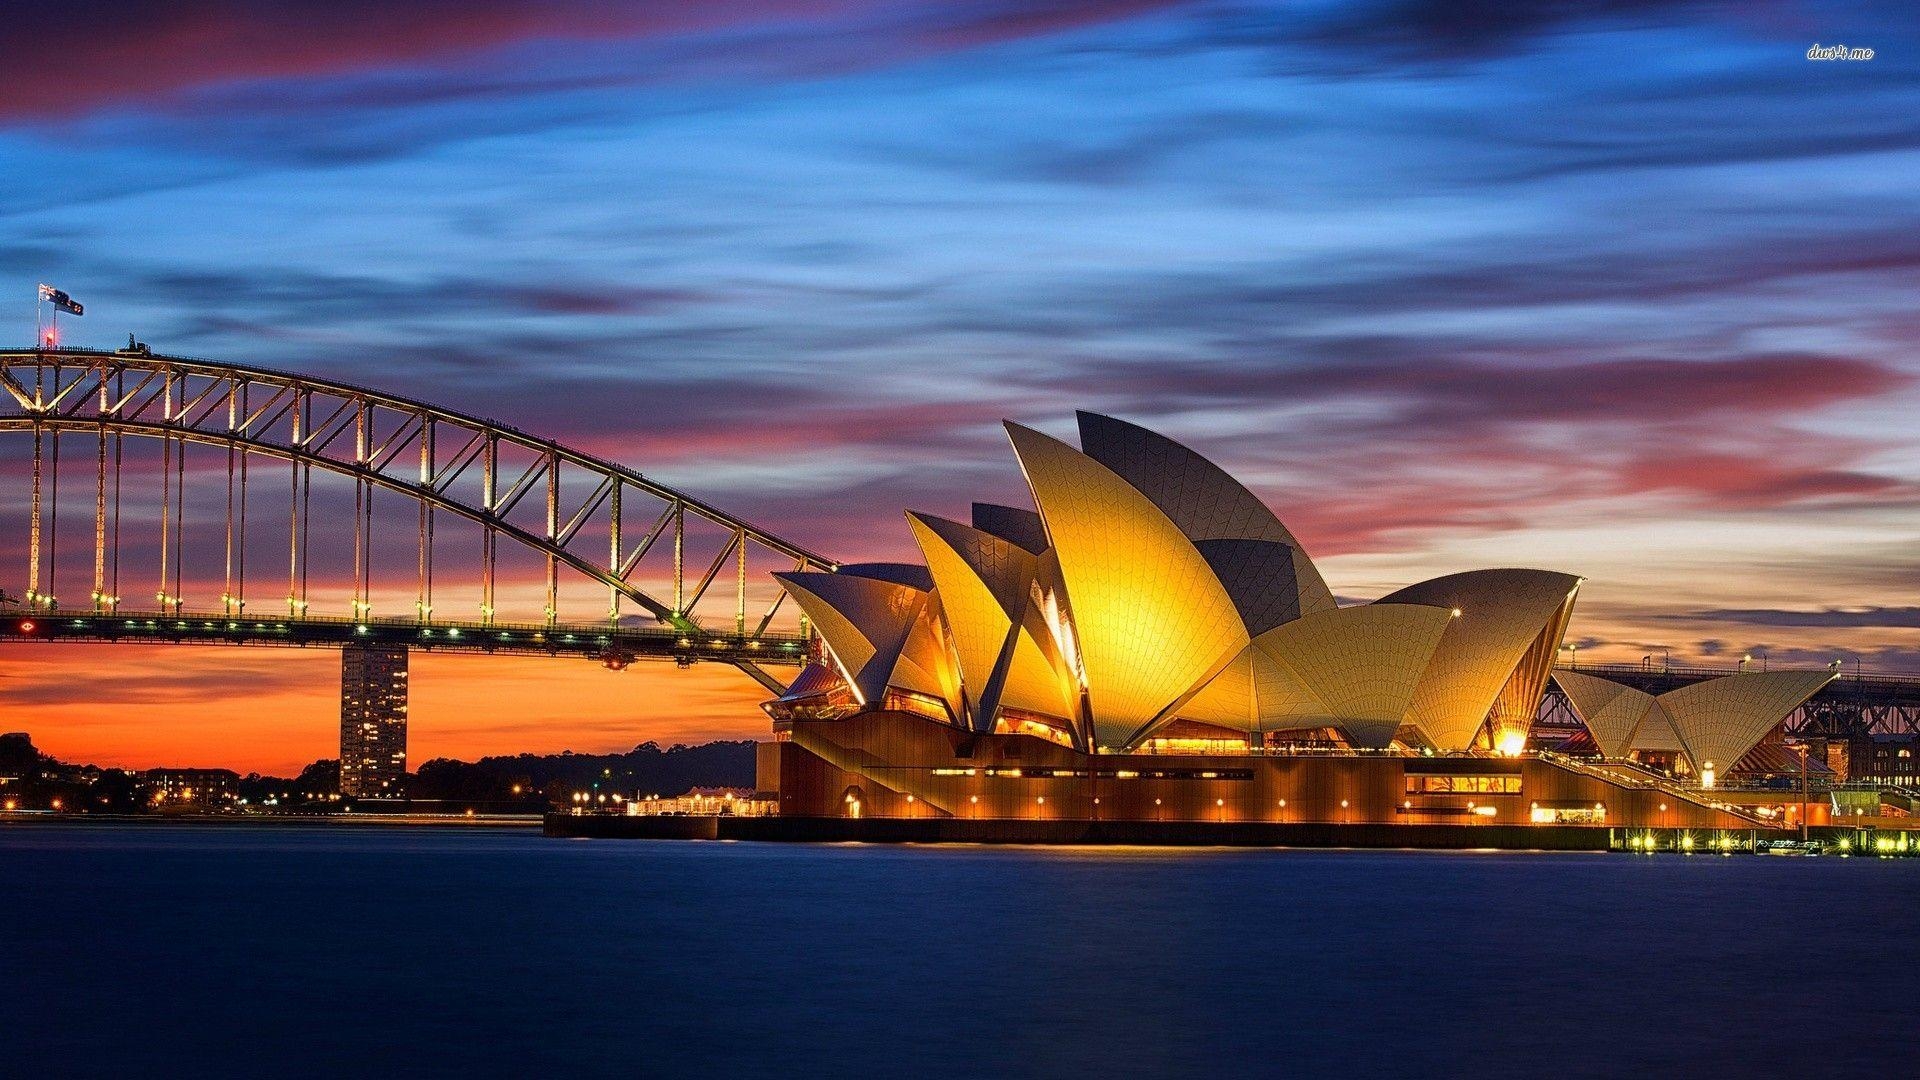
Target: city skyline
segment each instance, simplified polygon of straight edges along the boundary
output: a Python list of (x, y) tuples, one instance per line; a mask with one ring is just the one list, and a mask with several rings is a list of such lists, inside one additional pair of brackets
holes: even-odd
[[(1794, 3), (1732, 16), (1675, 4), (1495, 23), (1433, 5), (1378, 5), (1425, 19), (1420, 35), (1389, 33), (1373, 6), (1326, 4), (1283, 15), (1232, 3), (876, 4), (804, 6), (706, 2), (638, 18), (613, 5), (479, 3), (417, 15), (350, 3), (325, 16), (197, 2), (123, 16), (60, 42), (4, 46), (26, 71), (95, 72), (162, 44), (177, 60), (120, 79), (38, 79), (0, 108), (0, 236), (24, 344), (30, 289), (50, 280), (89, 305), (64, 341), (112, 349), (132, 330), (160, 351), (305, 370), (488, 415), (636, 468), (841, 560), (910, 557), (916, 547), (899, 507), (962, 518), (968, 496), (1023, 500), (997, 422), (1012, 418), (1060, 435), (1077, 407), (1148, 423), (1219, 461), (1279, 512), (1351, 601), (1469, 566), (1551, 566), (1587, 576), (1568, 636), (1584, 657), (1817, 666), (1851, 656), (1868, 670), (1920, 671), (1920, 396), (1911, 301), (1916, 274), (1914, 17), (1900, 9)], [(336, 653), (61, 646), (0, 653), (7, 708), (55, 756), (112, 765), (202, 764), (279, 771), (334, 753), (339, 672)], [(762, 690), (737, 672), (415, 656), (410, 758), (691, 741), (763, 733)], [(1872, 62), (1813, 62), (1807, 47), (1839, 41), (1876, 48)], [(14, 567), (24, 493), (9, 487), (4, 510)], [(245, 709), (205, 704), (242, 685)], [(265, 60), (259, 40), (303, 40)]]

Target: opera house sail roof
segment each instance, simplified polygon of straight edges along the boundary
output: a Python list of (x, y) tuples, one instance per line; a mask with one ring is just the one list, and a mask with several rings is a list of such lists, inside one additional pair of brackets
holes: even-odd
[(1784, 718), (1837, 676), (1837, 668), (1817, 671), (1782, 671), (1735, 674), (1689, 684), (1656, 696), (1627, 685), (1580, 672), (1560, 671), (1553, 674), (1572, 707), (1592, 735), (1603, 759), (1623, 760), (1644, 753), (1673, 754), (1683, 758), (1691, 772), (1710, 783), (1712, 775), (1728, 772)]
[(1124, 751), (1169, 734), (1259, 741), (1274, 733), (1310, 733), (1358, 747), (1496, 748), (1515, 728), (1523, 732), (1544, 689), (1581, 580), (1569, 574), (1529, 569), (1475, 570), (1413, 585), (1372, 603), (1341, 608), (1302, 543), (1258, 497), (1212, 462), (1185, 446), (1125, 421), (1082, 412), (1079, 447), (1012, 422), (1005, 427), (1037, 509), (974, 503), (969, 524), (913, 511), (906, 516), (926, 565), (872, 564), (777, 575), (818, 633), (832, 679), (815, 669), (802, 677), (809, 699), (830, 681), (850, 707), (911, 709), (972, 732), (1022, 731), (1089, 751)]

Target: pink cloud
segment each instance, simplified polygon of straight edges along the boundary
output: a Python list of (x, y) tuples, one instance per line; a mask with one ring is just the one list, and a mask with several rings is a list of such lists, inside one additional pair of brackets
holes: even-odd
[[(900, 8), (867, 0), (682, 0), (676, 3), (621, 3), (610, 0), (424, 0), (399, 4), (362, 0), (278, 4), (259, 0), (181, 0), (163, 5), (120, 0), (60, 14), (58, 28), (43, 34), (19, 32), (6, 38), (0, 56), (12, 77), (0, 116), (55, 121), (105, 108), (165, 101), (197, 89), (246, 81), (315, 79), (455, 61), (513, 45), (532, 42), (639, 41), (689, 33), (804, 27), (857, 32), (864, 23), (903, 19)], [(950, 0), (911, 15), (920, 24), (897, 28), (894, 50), (872, 50), (869, 62), (936, 49), (956, 49), (1125, 17), (1168, 4), (1168, 0), (1061, 0), (1003, 4)]]

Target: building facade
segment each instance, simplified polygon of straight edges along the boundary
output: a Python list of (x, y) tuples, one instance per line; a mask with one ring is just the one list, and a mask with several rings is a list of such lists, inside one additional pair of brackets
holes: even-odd
[[(1757, 818), (1705, 792), (1791, 710), (1833, 677), (1830, 671), (1738, 675), (1654, 697), (1590, 677), (1561, 682), (1602, 753), (1594, 762), (1538, 753), (1527, 741), (1583, 579), (1554, 570), (1511, 568), (1465, 571), (1410, 585), (1371, 602), (1341, 606), (1296, 537), (1259, 498), (1193, 450), (1130, 423), (1081, 413), (1079, 447), (1014, 423), (1006, 429), (1037, 509), (975, 504), (970, 524), (910, 511), (907, 517), (925, 564), (860, 564), (776, 575), (819, 634), (822, 656), (767, 706), (779, 740), (768, 765), (783, 813), (815, 816), (1341, 824), (1754, 828)], [(1675, 763), (1705, 784), (1685, 785), (1644, 759)]]
[(343, 650), (342, 669), (340, 747), (341, 795), (360, 798), (396, 798), (403, 797), (407, 758), (408, 661), (406, 647), (354, 645)]
[(1401, 751), (1281, 750), (1273, 752), (1088, 754), (1046, 739), (1021, 734), (964, 734), (923, 715), (871, 710), (834, 719), (798, 719), (781, 724), (760, 784), (776, 797), (782, 815), (814, 817), (942, 817), (984, 821), (1058, 820), (1120, 822), (1375, 826), (1571, 826), (1736, 830), (1756, 828), (1754, 816), (1703, 794), (1545, 755), (1433, 755)]
[(225, 769), (157, 768), (140, 773), (142, 786), (148, 789), (150, 802), (157, 808), (181, 811), (222, 809), (231, 806), (238, 800), (240, 779), (237, 773)]

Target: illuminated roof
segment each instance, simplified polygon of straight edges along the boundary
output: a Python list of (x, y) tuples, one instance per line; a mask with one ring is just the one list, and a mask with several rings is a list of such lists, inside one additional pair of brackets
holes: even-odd
[(1766, 735), (1773, 727), (1835, 677), (1836, 672), (1830, 669), (1817, 671), (1786, 671), (1738, 674), (1691, 684), (1660, 695), (1657, 702), (1669, 715), (1697, 770), (1713, 767), (1725, 772)]
[(1635, 750), (1683, 753), (1697, 773), (1711, 767), (1725, 773), (1775, 727), (1836, 675), (1832, 670), (1734, 674), (1686, 685), (1656, 697), (1616, 682), (1576, 672), (1559, 671), (1553, 675), (1606, 757), (1621, 758)]
[(1286, 717), (1262, 718), (1271, 730), (1282, 727), (1339, 726), (1357, 746), (1385, 747), (1408, 718), (1416, 692), (1454, 618), (1449, 609), (1409, 604), (1373, 605), (1316, 612), (1259, 636), (1253, 646), (1276, 661), (1316, 698), (1320, 708)]
[(1656, 699), (1652, 704), (1634, 734), (1630, 750), (1681, 753), (1685, 753), (1685, 746), (1670, 715)]
[[(1525, 569), (1494, 569), (1453, 574), (1414, 584), (1380, 599), (1375, 605), (1416, 604), (1459, 610), (1415, 697), (1409, 718), (1437, 748), (1462, 749), (1470, 747), (1507, 686), (1532, 654), (1538, 674), (1530, 701), (1537, 702), (1560, 635), (1566, 621), (1563, 614), (1579, 584), (1579, 577), (1559, 572)], [(1547, 664), (1537, 663), (1543, 651)]]
[(1003, 698), (1010, 707), (1064, 718), (1072, 715), (1064, 687), (1021, 624), (1037, 573), (1037, 556), (1005, 539), (957, 522), (912, 512), (907, 515), (938, 592), (940, 613), (949, 632), (962, 684), (966, 687), (972, 728), (990, 731)]
[(1603, 756), (1610, 759), (1625, 758), (1632, 747), (1633, 736), (1655, 701), (1654, 696), (1620, 683), (1576, 672), (1556, 671), (1554, 677), (1577, 715), (1588, 728)]
[(1078, 746), (1125, 749), (1176, 718), (1252, 733), (1335, 727), (1360, 746), (1385, 746), (1408, 723), (1441, 750), (1465, 749), (1535, 710), (1572, 609), (1578, 578), (1544, 570), (1499, 570), (1457, 574), (1409, 587), (1376, 603), (1341, 610), (1295, 536), (1250, 492), (1198, 453), (1130, 423), (1083, 412), (1079, 418), (1084, 451), (1015, 423), (1006, 427), (1039, 511), (975, 502), (970, 525), (923, 514), (907, 515), (927, 565), (858, 564), (827, 574), (781, 574), (863, 703), (877, 703), (888, 685), (945, 702), (955, 723), (990, 732), (1000, 716), (1041, 720), (1071, 730)]
[(1326, 713), (1328, 707), (1296, 675), (1263, 649), (1250, 645), (1194, 698), (1179, 708), (1179, 717), (1250, 732), (1265, 732), (1329, 726), (1329, 720), (1312, 721)]
[(951, 720), (965, 716), (961, 674), (939, 610), (943, 604), (937, 595), (930, 598), (915, 618), (902, 647), (889, 683), (937, 699), (945, 705)]
[(1125, 747), (1167, 716), (1166, 711), (1229, 663), (1249, 641), (1231, 598), (1193, 544), (1153, 502), (1106, 466), (1051, 436), (1009, 422), (1006, 427), (1046, 526), (1066, 593), (1067, 627), (1075, 642), (1091, 708), (1095, 739), (1100, 746)]
[(1327, 585), (1296, 538), (1262, 501), (1213, 462), (1185, 446), (1136, 424), (1093, 413), (1079, 412), (1077, 416), (1083, 452), (1118, 474), (1161, 509), (1195, 543), (1212, 540), (1265, 540), (1288, 546), (1294, 564), (1299, 613), (1335, 608), (1336, 604)]
[(908, 585), (845, 573), (795, 571), (774, 574), (812, 622), (840, 670), (862, 702), (879, 701), (892, 675), (908, 637), (930, 594)]

